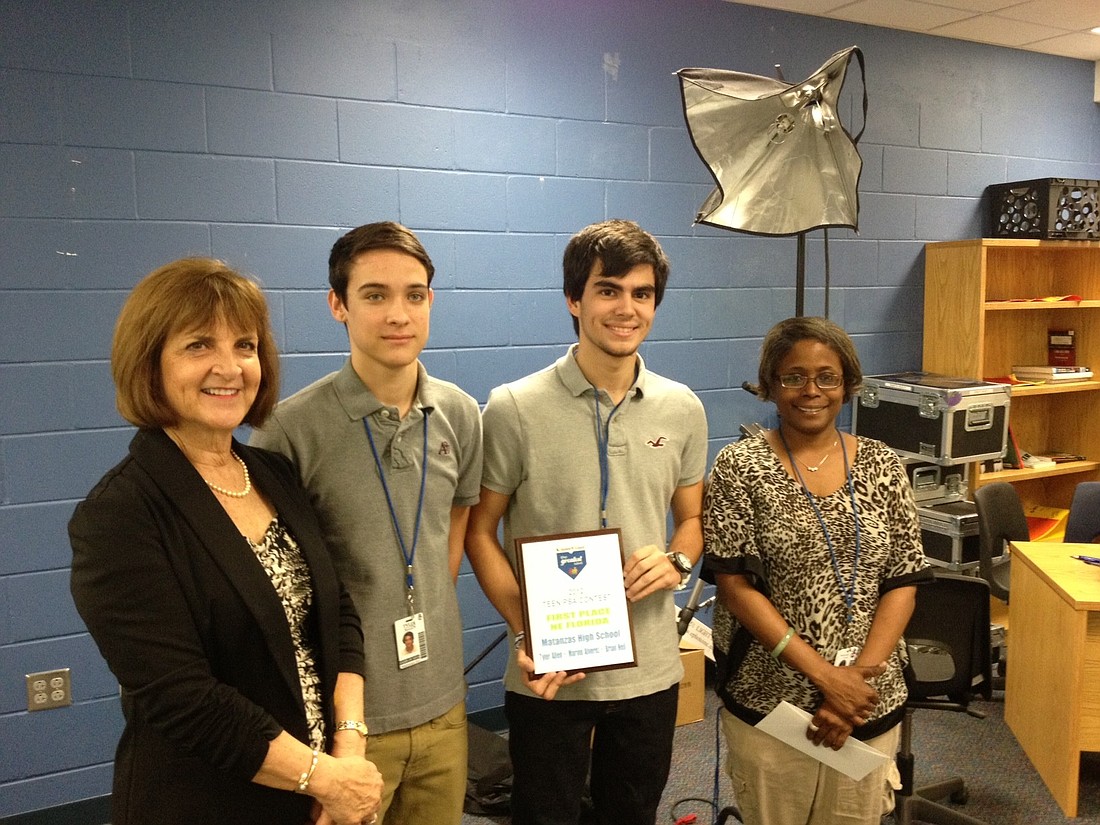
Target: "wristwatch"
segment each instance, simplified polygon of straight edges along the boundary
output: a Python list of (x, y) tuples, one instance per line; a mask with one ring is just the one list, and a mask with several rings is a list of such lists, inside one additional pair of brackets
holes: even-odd
[(364, 722), (356, 720), (344, 720), (337, 723), (336, 727), (336, 731), (349, 730), (353, 730), (360, 734), (364, 739), (368, 737), (368, 728)]
[(672, 565), (681, 575), (681, 581), (677, 589), (684, 589), (689, 581), (692, 572), (693, 564), (685, 554), (681, 552), (672, 551), (665, 554)]

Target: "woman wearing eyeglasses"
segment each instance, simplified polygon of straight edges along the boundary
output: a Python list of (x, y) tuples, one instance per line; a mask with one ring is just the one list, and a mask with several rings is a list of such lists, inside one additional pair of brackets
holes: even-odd
[[(728, 765), (738, 806), (746, 825), (804, 825), (842, 822), (875, 825), (893, 808), (891, 787), (900, 787), (894, 765), (905, 698), (902, 633), (914, 608), (915, 584), (931, 575), (925, 568), (919, 523), (910, 485), (895, 453), (880, 442), (839, 431), (836, 417), (862, 383), (862, 371), (851, 339), (837, 324), (823, 318), (790, 318), (770, 329), (763, 344), (756, 395), (775, 404), (780, 426), (722, 448), (714, 463), (704, 510), (706, 566), (714, 575), (720, 597), (714, 620), (715, 649), (720, 651), (717, 690), (723, 701), (722, 719), (730, 754)], [(753, 727), (783, 700), (811, 714), (804, 736), (817, 747), (839, 750), (850, 736), (864, 741), (891, 758), (858, 782)]]

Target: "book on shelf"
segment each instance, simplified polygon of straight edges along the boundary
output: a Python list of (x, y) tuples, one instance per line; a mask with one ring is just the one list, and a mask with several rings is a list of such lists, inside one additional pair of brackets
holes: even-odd
[(1086, 456), (1081, 454), (1059, 451), (1050, 451), (1045, 455), (1057, 464), (1067, 463), (1077, 461), (1082, 461), (1086, 460)]
[(1012, 367), (1012, 373), (1018, 380), (1027, 381), (1080, 381), (1092, 378), (1093, 373), (1090, 368), (1082, 366), (1020, 365)]
[(1048, 364), (1054, 366), (1071, 366), (1076, 364), (1075, 332), (1071, 329), (1049, 329), (1048, 334)]
[(1059, 542), (1063, 540), (1069, 513), (1068, 509), (1035, 504), (1029, 504), (1024, 507), (1025, 516), (1028, 526), (1030, 541), (1052, 541)]
[(1009, 426), (1006, 444), (1006, 449), (1003, 461), (1003, 466), (1007, 469), (1019, 469), (1023, 468), (1022, 454), (1011, 426)]

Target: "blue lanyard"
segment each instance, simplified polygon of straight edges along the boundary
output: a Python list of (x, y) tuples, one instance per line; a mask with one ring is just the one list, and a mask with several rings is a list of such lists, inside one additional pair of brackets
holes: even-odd
[(600, 389), (593, 387), (595, 394), (595, 419), (598, 451), (601, 481), (600, 480), (600, 522), (601, 528), (607, 528), (607, 503), (609, 492), (610, 469), (609, 460), (609, 448), (610, 426), (612, 418), (627, 397), (626, 395), (611, 409), (605, 426), (600, 413)]
[(384, 493), (398, 543), (406, 565), (406, 585), (410, 616), (415, 612), (414, 595), (414, 578), (413, 567), (421, 522), (425, 493), (428, 458), (427, 451), (428, 423), (430, 408), (424, 408), (423, 413), (423, 423), (422, 472), (418, 501), (411, 547), (407, 547), (402, 534), (395, 509), (369, 423), (369, 418), (365, 417), (363, 421), (375, 464)]
[(778, 433), (806, 498), (814, 512), (825, 537), (838, 587), (847, 608), (845, 622), (850, 624), (854, 603), (855, 587), (858, 571), (861, 548), (861, 536), (858, 506), (854, 491), (854, 486), (843, 436), (837, 431), (841, 445), (845, 468), (846, 480), (852, 505), (855, 531), (855, 551), (850, 584), (845, 588), (833, 542), (822, 514), (806, 485), (780, 427)]

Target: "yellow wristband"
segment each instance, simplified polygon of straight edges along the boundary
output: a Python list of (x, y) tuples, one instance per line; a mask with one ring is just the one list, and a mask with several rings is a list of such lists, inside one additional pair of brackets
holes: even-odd
[(795, 633), (793, 627), (788, 626), (787, 632), (771, 652), (771, 657), (777, 660), (785, 649)]

